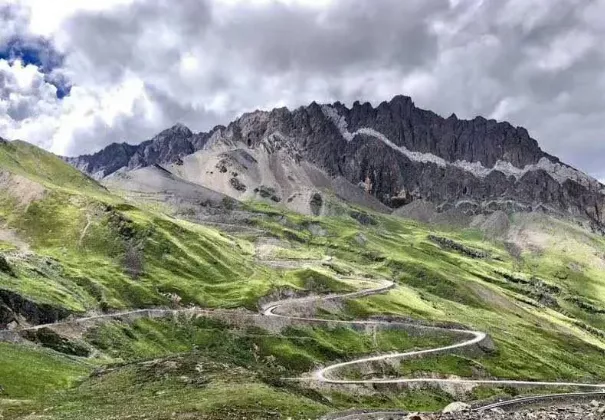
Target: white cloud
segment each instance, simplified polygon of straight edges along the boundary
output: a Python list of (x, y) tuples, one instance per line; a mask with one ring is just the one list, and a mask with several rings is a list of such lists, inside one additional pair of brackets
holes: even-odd
[(16, 4), (21, 5), (21, 10), (29, 11), (29, 31), (34, 34), (45, 36), (51, 36), (60, 29), (61, 25), (68, 19), (74, 15), (81, 12), (100, 12), (110, 10), (118, 6), (124, 6), (130, 4), (136, 0), (113, 0), (93, 1), (71, 0), (16, 0)]
[(147, 95), (143, 82), (135, 77), (128, 77), (114, 86), (100, 89), (76, 86), (72, 89), (71, 94), (62, 100), (57, 98), (55, 86), (45, 81), (45, 75), (34, 65), (24, 66), (19, 60), (12, 63), (0, 59), (0, 76), (2, 96), (0, 96), (0, 129), (4, 137), (31, 141), (59, 154), (67, 153), (75, 146), (83, 146), (74, 144), (74, 135), (85, 133), (96, 134), (94, 129), (109, 132), (117, 125), (121, 119), (136, 118), (140, 124), (153, 125), (154, 121), (164, 122), (160, 111)]
[(489, 116), (490, 119), (494, 119), (502, 121), (507, 119), (510, 115), (523, 109), (527, 104), (526, 98), (520, 97), (505, 97), (499, 101), (495, 109)]
[(52, 147), (52, 140), (54, 129), (44, 117), (57, 117), (60, 113), (56, 94), (56, 87), (44, 81), (44, 75), (33, 65), (24, 65), (18, 60), (11, 64), (5, 60), (0, 60), (0, 123), (3, 135), (9, 138), (21, 138), (25, 139), (36, 138), (41, 145), (48, 148)]
[(548, 71), (559, 71), (567, 69), (577, 61), (590, 52), (591, 49), (595, 47), (597, 42), (600, 42), (589, 33), (575, 30), (564, 34), (554, 39), (544, 50), (533, 51), (532, 54), (536, 61), (538, 68)]

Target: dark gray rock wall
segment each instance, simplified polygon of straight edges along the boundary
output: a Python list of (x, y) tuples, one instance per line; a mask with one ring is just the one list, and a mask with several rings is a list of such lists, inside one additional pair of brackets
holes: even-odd
[(20, 317), (26, 320), (30, 324), (35, 325), (51, 323), (59, 321), (70, 315), (70, 312), (65, 309), (46, 304), (36, 303), (23, 297), (19, 294), (11, 291), (0, 289), (0, 329), (6, 328), (7, 325), (13, 322), (18, 321)]
[(384, 134), (396, 144), (414, 151), (434, 154), (448, 161), (465, 160), (471, 162), (480, 162), (487, 167), (493, 167), (498, 160), (505, 160), (520, 168), (537, 162), (542, 157), (549, 156), (540, 149), (536, 140), (532, 139), (524, 128), (514, 127), (506, 122), (498, 122), (480, 117), (470, 120), (460, 120), (454, 114), (446, 119), (432, 112), (416, 108), (411, 98), (404, 96), (397, 96), (389, 102), (384, 102), (374, 109), (369, 103), (361, 104), (357, 101), (350, 110), (340, 104), (336, 104), (339, 113), (345, 117), (351, 132), (363, 127), (372, 128)]

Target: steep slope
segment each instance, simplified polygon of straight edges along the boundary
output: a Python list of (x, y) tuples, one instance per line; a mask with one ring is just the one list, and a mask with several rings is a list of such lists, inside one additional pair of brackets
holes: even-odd
[[(226, 127), (220, 126), (205, 134), (182, 134), (187, 138), (202, 138), (192, 148), (200, 153), (196, 161), (204, 161), (206, 153), (215, 158), (217, 152), (230, 153), (239, 150), (265, 160), (259, 164), (276, 179), (279, 171), (271, 166), (272, 162), (289, 157), (299, 169), (310, 165), (322, 171), (331, 179), (341, 177), (394, 209), (420, 199), (434, 203), (439, 212), (457, 208), (468, 215), (503, 210), (508, 212), (523, 211), (540, 211), (590, 220), (596, 226), (601, 226), (605, 220), (605, 187), (597, 181), (542, 151), (525, 129), (478, 117), (472, 120), (460, 120), (454, 114), (446, 119), (431, 112), (417, 108), (409, 97), (397, 96), (375, 108), (368, 103), (355, 102), (350, 109), (339, 103), (328, 105), (313, 104), (292, 111), (283, 108), (246, 114)], [(153, 163), (181, 164), (182, 154), (189, 153), (194, 142), (188, 139), (183, 146), (176, 135), (174, 152), (148, 153), (146, 159), (129, 158), (124, 167), (131, 168)], [(107, 175), (116, 168), (95, 163), (101, 158), (84, 157), (69, 161), (90, 173)], [(212, 183), (205, 176), (214, 171), (205, 164), (204, 172), (195, 177), (184, 175), (188, 180), (208, 186)], [(278, 179), (262, 180), (265, 187), (282, 190), (281, 199), (291, 195)], [(153, 143), (162, 150), (172, 150), (165, 145), (174, 137), (160, 135)], [(223, 187), (222, 192), (239, 196), (243, 187), (234, 181), (232, 187)], [(301, 180), (308, 189), (317, 187), (314, 183)], [(231, 182), (231, 177), (224, 175), (219, 183)], [(145, 143), (138, 147), (147, 150), (150, 145)], [(114, 145), (98, 156), (110, 153)], [(182, 169), (181, 173), (186, 174), (190, 169)]]
[(291, 150), (283, 150), (280, 143), (267, 138), (261, 146), (249, 148), (241, 143), (230, 147), (225, 147), (221, 140), (206, 149), (197, 152), (182, 159), (179, 163), (168, 165), (167, 169), (184, 180), (209, 188), (239, 200), (263, 200), (275, 204), (279, 203), (297, 212), (315, 215), (326, 215), (338, 212), (339, 202), (351, 203), (382, 212), (388, 212), (389, 208), (367, 192), (355, 186), (342, 177), (332, 177), (316, 166), (295, 156)]
[(180, 213), (204, 212), (209, 213), (224, 212), (226, 207), (233, 209), (239, 206), (236, 201), (225, 195), (197, 184), (189, 182), (176, 176), (160, 165), (156, 164), (129, 171), (118, 171), (103, 179), (103, 184), (111, 190), (119, 193), (135, 201), (142, 201), (175, 208)]

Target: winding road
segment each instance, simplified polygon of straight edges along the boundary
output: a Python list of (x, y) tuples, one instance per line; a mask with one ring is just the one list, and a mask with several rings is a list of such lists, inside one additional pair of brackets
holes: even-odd
[[(477, 408), (476, 411), (511, 406), (517, 404), (548, 402), (554, 399), (585, 399), (589, 397), (605, 397), (605, 384), (569, 382), (557, 382), (487, 379), (457, 379), (419, 378), (381, 378), (359, 379), (342, 379), (337, 376), (338, 372), (348, 367), (370, 363), (397, 359), (402, 360), (439, 354), (448, 354), (463, 348), (479, 345), (489, 338), (485, 332), (412, 324), (397, 322), (374, 320), (344, 321), (305, 317), (298, 317), (279, 313), (280, 309), (307, 303), (322, 301), (351, 299), (383, 293), (396, 287), (395, 283), (388, 281), (383, 281), (376, 287), (350, 293), (282, 300), (266, 304), (262, 309), (261, 313), (266, 316), (280, 317), (292, 320), (304, 321), (338, 323), (350, 325), (408, 325), (434, 332), (453, 333), (469, 338), (451, 345), (429, 349), (404, 352), (398, 352), (360, 358), (353, 360), (334, 364), (317, 369), (309, 376), (295, 379), (302, 381), (316, 381), (331, 384), (349, 385), (404, 384), (418, 383), (476, 385), (507, 386), (560, 387), (576, 387), (596, 390), (591, 392), (547, 395), (521, 398)], [(366, 411), (362, 414), (346, 414), (341, 417), (329, 417), (333, 420), (360, 419), (364, 416), (381, 414), (396, 415), (406, 413), (388, 411)]]
[[(351, 326), (405, 326), (452, 335), (452, 333), (466, 338), (455, 344), (430, 349), (389, 353), (380, 355), (363, 357), (350, 361), (333, 364), (316, 370), (307, 376), (287, 379), (301, 381), (315, 381), (329, 384), (352, 385), (393, 384), (410, 384), (415, 383), (506, 386), (563, 387), (577, 387), (595, 390), (587, 393), (558, 394), (524, 398), (477, 408), (477, 410), (500, 407), (520, 402), (532, 402), (548, 401), (555, 397), (567, 396), (571, 399), (576, 398), (581, 399), (591, 396), (605, 397), (605, 384), (566, 382), (544, 382), (498, 379), (457, 379), (421, 378), (392, 378), (344, 379), (338, 377), (338, 373), (349, 367), (375, 362), (394, 360), (402, 360), (439, 354), (449, 354), (461, 349), (474, 346), (480, 346), (489, 338), (485, 332), (389, 321), (373, 320), (358, 320), (350, 321), (288, 315), (279, 311), (291, 307), (333, 300), (340, 301), (385, 293), (397, 286), (393, 281), (381, 280), (373, 287), (349, 293), (287, 299), (271, 302), (263, 305), (260, 312), (262, 316), (286, 318), (291, 321), (304, 321), (316, 323), (345, 324)], [(146, 309), (129, 311), (86, 317), (49, 324), (24, 328), (18, 331), (35, 330), (65, 324), (80, 324), (92, 321), (136, 315), (151, 317), (157, 317), (185, 313), (203, 315), (215, 312), (198, 308), (176, 309)], [(396, 415), (405, 413), (392, 411), (377, 411), (364, 411), (364, 414), (344, 414), (340, 417), (329, 417), (334, 420), (357, 419), (381, 413)]]

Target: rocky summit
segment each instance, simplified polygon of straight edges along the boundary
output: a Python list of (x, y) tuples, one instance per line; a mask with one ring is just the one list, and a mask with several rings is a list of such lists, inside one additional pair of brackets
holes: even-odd
[(67, 162), (97, 179), (101, 179), (121, 169), (133, 169), (158, 164), (176, 162), (181, 158), (203, 147), (208, 137), (206, 133), (196, 134), (192, 133), (190, 129), (181, 124), (177, 124), (172, 127), (163, 131), (151, 139), (136, 146), (125, 143), (114, 143), (102, 150), (92, 155), (85, 155), (73, 158), (65, 158)]
[[(585, 218), (600, 227), (605, 220), (605, 187), (594, 179), (544, 152), (524, 128), (479, 117), (469, 120), (461, 120), (454, 115), (444, 118), (430, 111), (417, 108), (410, 97), (397, 96), (388, 102), (383, 102), (376, 107), (368, 103), (355, 102), (350, 109), (341, 103), (322, 105), (315, 103), (293, 110), (282, 108), (245, 114), (227, 126), (218, 126), (209, 132), (196, 134), (179, 124), (136, 146), (125, 144), (113, 144), (95, 154), (66, 159), (73, 165), (98, 179), (103, 178), (119, 170), (129, 170), (156, 164), (179, 164), (184, 157), (203, 149), (237, 150), (247, 152), (255, 150), (270, 155), (277, 153), (285, 154), (299, 165), (312, 164), (333, 178), (342, 178), (373, 196), (391, 208), (397, 208), (419, 200), (433, 202), (438, 212), (458, 211), (468, 214), (490, 213), (497, 210), (512, 211), (542, 211), (553, 214)], [(245, 191), (244, 184), (229, 180), (231, 191), (220, 191), (238, 198), (238, 192)], [(265, 186), (279, 191), (280, 184)]]

